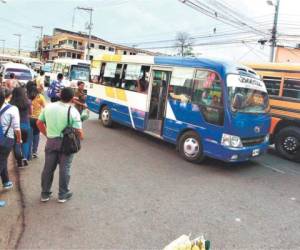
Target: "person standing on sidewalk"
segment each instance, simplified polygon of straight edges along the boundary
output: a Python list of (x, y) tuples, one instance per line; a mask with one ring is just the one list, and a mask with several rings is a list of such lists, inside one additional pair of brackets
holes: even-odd
[(32, 108), (31, 101), (28, 99), (25, 88), (19, 87), (18, 87), (13, 90), (12, 95), (10, 102), (10, 104), (14, 105), (18, 108), (20, 116), (20, 123), (22, 134), (22, 141), (23, 141), (21, 146), (22, 150), (22, 154), (23, 160), (17, 159), (19, 167), (23, 167), (28, 165), (28, 159), (29, 161), (31, 156), (30, 149), (31, 132), (30, 121), (30, 117), (32, 112)]
[(82, 124), (79, 112), (71, 104), (74, 96), (74, 92), (72, 88), (63, 88), (60, 95), (61, 99), (60, 101), (47, 105), (38, 118), (37, 125), (41, 133), (47, 137), (47, 140), (45, 148), (45, 163), (41, 178), (41, 184), (42, 188), (41, 197), (41, 201), (45, 202), (49, 200), (52, 194), (51, 189), (53, 178), (57, 165), (59, 165), (59, 187), (58, 202), (64, 203), (71, 198), (72, 194), (69, 189), (69, 184), (71, 173), (71, 166), (74, 154), (66, 155), (61, 152), (62, 138), (62, 132), (68, 125), (68, 112), (70, 105), (70, 120), (69, 125), (74, 128), (81, 139), (83, 139)]
[(39, 91), (37, 87), (38, 86), (33, 86), (27, 94), (32, 103), (32, 113), (30, 119), (30, 123), (31, 129), (32, 139), (30, 142), (30, 153), (32, 153), (32, 158), (38, 158), (37, 153), (39, 142), (40, 136), (40, 132), (36, 124), (40, 114), (41, 114), (42, 110), (46, 105), (46, 101), (44, 97)]
[(44, 89), (44, 84), (45, 78), (43, 69), (42, 71), (41, 69), (37, 78), (36, 77), (36, 82), (37, 88), (39, 92), (39, 93), (43, 93)]
[[(16, 107), (5, 102), (5, 90), (2, 88), (0, 88), (0, 127), (1, 131), (0, 146), (0, 173), (4, 189), (9, 189), (13, 187), (13, 183), (9, 179), (7, 165), (7, 160), (10, 153), (13, 147), (15, 139), (17, 143), (21, 143), (21, 137), (20, 122), (19, 111)], [(16, 134), (16, 139), (14, 138)]]

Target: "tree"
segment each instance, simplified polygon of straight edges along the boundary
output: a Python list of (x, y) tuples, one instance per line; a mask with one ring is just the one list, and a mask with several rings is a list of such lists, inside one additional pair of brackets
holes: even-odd
[(176, 41), (175, 46), (178, 47), (179, 52), (178, 54), (182, 56), (191, 56), (195, 55), (193, 53), (192, 43), (193, 45), (191, 38), (189, 34), (185, 32), (178, 32), (176, 35)]

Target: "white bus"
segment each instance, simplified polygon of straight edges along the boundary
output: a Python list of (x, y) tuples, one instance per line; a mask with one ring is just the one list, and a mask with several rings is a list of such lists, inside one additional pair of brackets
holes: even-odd
[(80, 81), (84, 82), (86, 86), (89, 82), (90, 76), (90, 61), (86, 60), (74, 59), (66, 59), (60, 58), (62, 59), (55, 59), (53, 64), (51, 76), (50, 74), (50, 82), (57, 79), (57, 74), (61, 72), (64, 76), (64, 80), (63, 82), (64, 86), (68, 87), (72, 87), (76, 88), (77, 86), (77, 82)]

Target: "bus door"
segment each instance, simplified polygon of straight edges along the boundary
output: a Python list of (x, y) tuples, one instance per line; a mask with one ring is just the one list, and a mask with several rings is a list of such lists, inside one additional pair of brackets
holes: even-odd
[(154, 133), (158, 135), (161, 135), (163, 124), (163, 120), (165, 115), (165, 111), (167, 98), (168, 87), (170, 83), (171, 75), (171, 71), (164, 70), (158, 69), (152, 69), (152, 87), (151, 91), (149, 111), (148, 118), (147, 131)]

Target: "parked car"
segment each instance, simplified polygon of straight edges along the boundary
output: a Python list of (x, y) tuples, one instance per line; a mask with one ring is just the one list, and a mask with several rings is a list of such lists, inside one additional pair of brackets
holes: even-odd
[(14, 63), (5, 63), (7, 64), (3, 64), (0, 68), (0, 74), (2, 75), (2, 79), (3, 83), (6, 79), (9, 79), (11, 73), (14, 73), (16, 78), (20, 83), (23, 87), (29, 80), (34, 80), (36, 73), (31, 69), (25, 65), (24, 64)]

